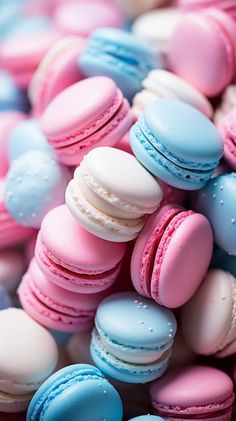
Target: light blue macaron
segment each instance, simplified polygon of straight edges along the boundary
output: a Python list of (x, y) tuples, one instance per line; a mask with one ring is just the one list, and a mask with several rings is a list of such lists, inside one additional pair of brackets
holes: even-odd
[(3, 285), (0, 284), (0, 310), (3, 310), (7, 308), (12, 306), (12, 302), (9, 294)]
[(52, 24), (51, 20), (46, 16), (42, 15), (38, 15), (40, 16), (33, 16), (25, 18), (15, 24), (13, 28), (11, 28), (10, 32), (9, 30), (8, 37), (11, 37), (29, 35), (33, 33), (41, 32), (45, 30), (48, 30)]
[(22, 3), (23, 2), (7, 0), (9, 1), (2, 0), (1, 2), (0, 0), (0, 39), (2, 40), (8, 36), (11, 30), (15, 28), (15, 27), (23, 18), (23, 12)]
[(10, 75), (10, 74), (4, 71), (0, 71), (0, 111), (5, 111), (10, 110), (21, 111), (23, 112), (28, 110), (28, 103), (26, 95), (20, 88), (18, 88), (14, 81)]
[(186, 190), (194, 190), (202, 188), (210, 178), (223, 153), (223, 143), (215, 126), (208, 118), (199, 111), (187, 104), (173, 99), (160, 99), (149, 104), (141, 114), (138, 120), (131, 129), (130, 134), (130, 141), (132, 149), (138, 160), (153, 174), (168, 184), (175, 187)]
[(147, 414), (149, 415), (144, 415), (133, 418), (127, 421), (165, 421), (164, 418), (158, 416), (152, 415), (151, 415)]
[(59, 205), (64, 203), (64, 195), (66, 187), (71, 176), (69, 170), (60, 164), (49, 155), (38, 151), (29, 151), (13, 161), (6, 177), (4, 196), (4, 202), (12, 218), (22, 225), (30, 227), (40, 228), (41, 223), (43, 218), (49, 210)]
[(111, 384), (105, 379), (100, 370), (90, 365), (84, 364), (75, 364), (64, 368), (49, 377), (37, 391), (31, 401), (27, 412), (26, 421), (100, 421), (104, 420), (109, 421), (122, 421), (123, 407), (119, 394)]
[(87, 46), (79, 58), (79, 66), (82, 71), (87, 77), (99, 75), (107, 76), (113, 79), (117, 84), (127, 99), (131, 101), (134, 96), (142, 87), (142, 81), (147, 75), (149, 71), (155, 68), (162, 68), (163, 64), (162, 59), (153, 52), (147, 44), (140, 40), (130, 33), (120, 29), (110, 28), (103, 28), (97, 30), (92, 33), (88, 40)]
[(195, 209), (206, 216), (209, 220), (213, 229), (214, 239), (215, 243), (226, 252), (236, 256), (236, 177), (236, 173), (231, 173), (227, 174), (221, 175), (210, 180), (206, 187), (199, 192), (197, 196), (193, 199), (193, 205)]
[(134, 292), (125, 292), (111, 295), (101, 302), (97, 310), (95, 321), (95, 329), (93, 330), (90, 350), (92, 358), (96, 365), (107, 375), (118, 380), (130, 383), (145, 383), (153, 380), (161, 376), (166, 370), (176, 330), (176, 322), (175, 317), (172, 311), (159, 305), (151, 300), (140, 296)]
[(33, 150), (44, 152), (53, 156), (54, 152), (40, 128), (38, 121), (34, 119), (30, 119), (21, 122), (16, 126), (14, 128), (11, 132), (8, 143), (8, 154), (10, 162), (15, 159), (27, 152)]

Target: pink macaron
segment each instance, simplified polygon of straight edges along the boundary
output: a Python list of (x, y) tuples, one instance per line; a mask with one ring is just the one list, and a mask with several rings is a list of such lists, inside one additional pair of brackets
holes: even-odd
[(54, 17), (56, 26), (63, 34), (70, 35), (78, 35), (87, 38), (95, 29), (103, 27), (118, 27), (122, 26), (122, 16), (118, 7), (113, 2), (104, 0), (74, 0), (72, 1), (65, 1), (56, 9)]
[(212, 7), (217, 8), (229, 14), (235, 19), (236, 19), (236, 4), (235, 0), (179, 0), (178, 5), (188, 10), (199, 10)]
[(8, 247), (17, 245), (23, 242), (32, 236), (35, 230), (23, 226), (17, 223), (10, 215), (5, 206), (3, 201), (4, 185), (4, 179), (0, 179), (0, 251)]
[(132, 122), (129, 104), (115, 84), (112, 79), (101, 76), (86, 79), (72, 85), (56, 96), (43, 113), (41, 120), (41, 128), (48, 141), (54, 149), (59, 160), (66, 165), (78, 165), (83, 158), (83, 156), (96, 146), (113, 146), (123, 137), (130, 127)]
[(85, 294), (99, 292), (108, 288), (114, 283), (118, 275), (126, 248), (125, 243), (112, 243), (99, 238), (87, 232), (73, 217), (65, 205), (62, 205), (50, 211), (43, 220), (36, 244), (35, 255), (38, 264), (40, 268), (51, 281), (65, 289)]
[(236, 171), (236, 107), (235, 107), (220, 121), (219, 125), (219, 129), (224, 143), (224, 158), (226, 162), (233, 171)]
[(149, 218), (137, 239), (134, 248), (131, 261), (131, 275), (134, 286), (138, 293), (144, 296), (151, 297), (160, 304), (170, 308), (175, 308), (181, 306), (191, 298), (201, 283), (209, 265), (212, 253), (213, 245), (213, 236), (210, 224), (205, 216), (190, 210), (186, 210), (177, 205), (166, 205), (161, 208)]
[(26, 89), (34, 73), (42, 58), (49, 48), (60, 38), (60, 34), (52, 28), (42, 32), (37, 32), (30, 34), (10, 37), (3, 41), (0, 50), (0, 56), (1, 66), (12, 74), (17, 85)]
[(167, 374), (161, 379), (152, 383), (150, 390), (152, 404), (160, 416), (170, 421), (202, 420), (207, 421), (231, 421), (232, 406), (234, 399), (233, 384), (229, 376), (222, 371), (215, 368), (204, 366), (199, 366), (187, 366), (169, 370)]
[(106, 292), (90, 294), (81, 294), (64, 289), (49, 280), (47, 276), (40, 270), (34, 258), (24, 276), (18, 290), (19, 299), (23, 307), (28, 314), (39, 323), (48, 328), (64, 332), (71, 332), (71, 333), (83, 331), (92, 326), (96, 310), (100, 302), (106, 297)]
[(221, 93), (230, 83), (235, 78), (236, 72), (236, 26), (234, 20), (227, 14), (216, 9), (209, 9), (201, 12), (186, 14), (182, 19), (174, 32), (170, 42), (168, 55), (170, 68), (177, 74), (185, 79), (207, 96), (213, 97)]
[(77, 65), (78, 58), (84, 47), (85, 43), (82, 39), (78, 37), (69, 36), (61, 39), (50, 48), (41, 61), (31, 81), (29, 88), (29, 94), (31, 102), (34, 108), (34, 112), (36, 115), (40, 115), (55, 96), (66, 88), (82, 79), (82, 75)]
[(20, 122), (24, 120), (26, 116), (23, 113), (15, 111), (5, 111), (0, 113), (0, 178), (4, 177), (5, 176), (7, 172), (9, 167), (8, 156), (8, 142), (10, 134), (14, 127)]

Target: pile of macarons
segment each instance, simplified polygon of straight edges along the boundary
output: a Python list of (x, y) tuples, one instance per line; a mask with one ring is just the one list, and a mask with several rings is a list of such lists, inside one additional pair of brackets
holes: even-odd
[(236, 0), (9, 0), (0, 4), (0, 389), (0, 421), (227, 421), (236, 420), (236, 49)]

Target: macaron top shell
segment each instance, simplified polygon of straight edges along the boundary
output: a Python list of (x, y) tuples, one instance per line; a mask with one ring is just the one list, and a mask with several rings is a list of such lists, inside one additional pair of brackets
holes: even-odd
[[(232, 344), (236, 337), (235, 314), (235, 307), (234, 296), (236, 289), (236, 279), (230, 274), (221, 270), (216, 269), (209, 271), (203, 283), (197, 292), (187, 304), (182, 309), (181, 318), (182, 322), (181, 327), (186, 341), (197, 354), (210, 355), (222, 351), (227, 351), (227, 346)], [(236, 345), (233, 347), (236, 349)]]
[(112, 79), (98, 75), (98, 77), (88, 78), (72, 85), (56, 96), (43, 113), (41, 120), (41, 126), (43, 131), (48, 138), (57, 138), (65, 137), (72, 134), (74, 130), (81, 132), (81, 139), (86, 137), (97, 129), (103, 126), (112, 116), (122, 103), (122, 96), (115, 83)]
[(162, 379), (152, 383), (150, 390), (152, 402), (155, 408), (166, 408), (169, 413), (178, 413), (191, 415), (209, 413), (215, 410), (220, 410), (232, 404), (233, 398), (233, 384), (229, 376), (220, 370), (214, 368), (198, 365), (200, 366), (188, 366), (170, 370)]
[(111, 295), (101, 302), (97, 310), (95, 321), (97, 329), (101, 334), (106, 336), (111, 341), (125, 347), (138, 348), (143, 347), (156, 350), (156, 348), (165, 349), (168, 343), (172, 341), (176, 331), (176, 321), (172, 312), (168, 309), (160, 306), (149, 299), (141, 297), (137, 294), (133, 292), (125, 292)]
[(170, 99), (161, 99), (152, 103), (146, 107), (141, 117), (149, 130), (161, 145), (164, 151), (168, 151), (170, 160), (174, 160), (174, 156), (182, 162), (184, 168), (189, 160), (194, 169), (194, 164), (202, 164), (202, 169), (207, 168), (208, 164), (213, 167), (221, 157), (223, 153), (223, 143), (215, 126), (205, 115), (191, 106), (182, 102)]
[(101, 273), (114, 268), (124, 255), (126, 248), (125, 243), (112, 243), (96, 237), (85, 230), (73, 217), (65, 205), (52, 209), (45, 217), (42, 223), (40, 233), (42, 243), (57, 262), (70, 267), (77, 268), (77, 272), (81, 271), (81, 273), (91, 274)]
[[(25, 384), (32, 383), (32, 391), (37, 388), (33, 383), (37, 383), (41, 382), (53, 372), (57, 364), (58, 354), (56, 343), (50, 333), (27, 315), (22, 309), (10, 308), (0, 312), (0, 328), (1, 336), (0, 359), (0, 373), (1, 379), (6, 379), (6, 387), (8, 382), (15, 382), (21, 384)], [(1, 390), (4, 390), (4, 383), (1, 381)]]
[[(144, 209), (144, 213), (151, 213), (156, 209), (162, 198), (162, 191), (157, 181), (142, 167), (134, 156), (123, 151), (109, 147), (98, 147), (100, 148), (95, 148), (88, 154), (84, 158), (86, 166), (90, 176), (91, 188), (104, 189), (104, 197), (108, 201), (110, 195), (111, 198), (111, 204), (119, 199), (124, 201), (123, 207), (127, 201), (130, 204)], [(93, 187), (93, 183), (98, 185)]]
[(128, 421), (164, 421), (164, 419), (158, 416), (147, 414), (149, 415), (144, 415), (133, 418)]

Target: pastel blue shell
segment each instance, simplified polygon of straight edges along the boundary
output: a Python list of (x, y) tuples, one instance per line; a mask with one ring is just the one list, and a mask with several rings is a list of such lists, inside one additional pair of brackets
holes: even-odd
[(227, 174), (221, 175), (210, 180), (206, 187), (199, 192), (193, 203), (196, 210), (205, 215), (209, 220), (212, 226), (213, 230), (215, 243), (226, 252), (236, 256), (236, 177), (236, 173)]
[(59, 205), (64, 203), (64, 195), (67, 184), (70, 178), (70, 174), (68, 170), (57, 162), (51, 156), (41, 152), (35, 151), (30, 151), (14, 160), (7, 174), (5, 186), (4, 201), (7, 208), (13, 219), (25, 226), (39, 228), (43, 218), (49, 210)]
[(163, 63), (161, 57), (154, 53), (149, 46), (139, 40), (133, 35), (123, 30), (112, 28), (102, 28), (93, 32), (88, 41), (87, 47), (81, 55), (79, 61), (79, 67), (87, 77), (99, 75), (107, 76), (113, 79), (120, 88), (126, 98), (131, 101), (133, 97), (142, 87), (141, 83), (151, 69), (156, 68), (163, 68)]
[(38, 390), (31, 401), (27, 413), (26, 421), (79, 421), (99, 421), (103, 420), (116, 421), (122, 421), (123, 407), (119, 394), (111, 384), (105, 379), (100, 370), (90, 365), (84, 364), (76, 364), (63, 368), (48, 378)]
[(29, 151), (37, 150), (49, 154), (53, 156), (54, 154), (53, 150), (47, 141), (45, 137), (40, 129), (39, 124), (35, 119), (30, 119), (19, 123), (11, 132), (8, 144), (8, 152), (9, 160), (11, 161), (17, 158), (23, 154)]
[(188, 190), (193, 190), (198, 189), (204, 186), (210, 178), (214, 169), (217, 165), (223, 153), (223, 143), (215, 126), (208, 118), (199, 111), (189, 105), (176, 100), (166, 99), (160, 99), (149, 104), (141, 114), (135, 125), (131, 128), (130, 135), (130, 142), (134, 153), (141, 163), (153, 174), (172, 186)]

